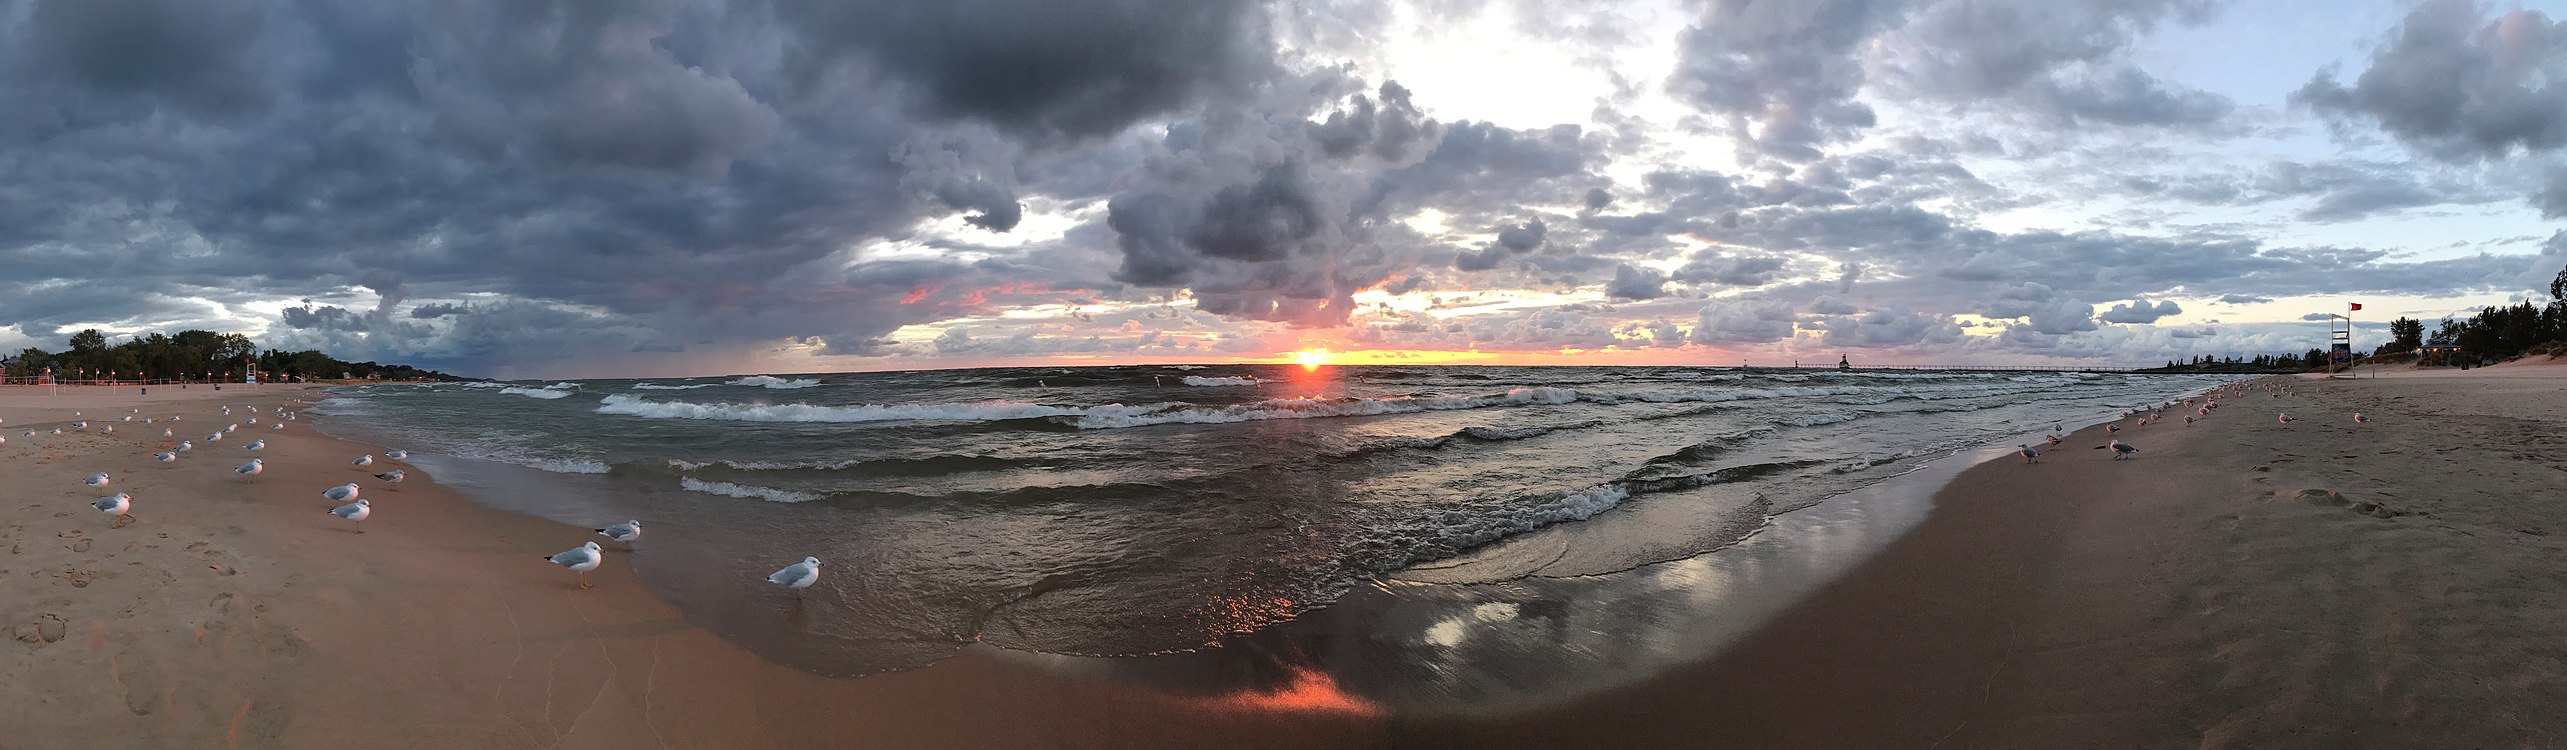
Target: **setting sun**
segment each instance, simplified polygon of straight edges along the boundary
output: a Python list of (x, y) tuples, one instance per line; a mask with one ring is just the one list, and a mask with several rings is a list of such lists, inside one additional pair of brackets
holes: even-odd
[(1315, 348), (1291, 353), (1292, 359), (1306, 369), (1315, 369), (1332, 361), (1333, 357), (1332, 353), (1326, 348)]

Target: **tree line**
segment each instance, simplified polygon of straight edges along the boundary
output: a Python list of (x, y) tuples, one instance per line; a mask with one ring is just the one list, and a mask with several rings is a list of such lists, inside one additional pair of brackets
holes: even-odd
[(2452, 316), (2443, 317), (2430, 335), (2425, 332), (2425, 322), (2402, 317), (2390, 323), (2391, 341), (2375, 350), (2377, 355), (2401, 355), (2422, 350), (2425, 364), (2492, 362), (2530, 354), (2567, 355), (2567, 269), (2563, 269), (2549, 285), (2549, 304), (2537, 307), (2528, 301), (2502, 306), (2490, 306), (2465, 319)]
[(173, 334), (150, 333), (110, 346), (106, 333), (88, 328), (70, 336), (65, 350), (57, 352), (31, 347), (5, 359), (5, 374), (16, 379), (50, 373), (59, 379), (171, 380), (201, 382), (237, 382), (253, 371), (270, 380), (301, 379), (374, 378), (393, 380), (463, 380), (456, 376), (406, 365), (343, 361), (314, 350), (288, 352), (274, 349), (260, 350), (248, 336), (190, 329)]
[(2220, 373), (2255, 372), (2297, 372), (2324, 368), (2327, 364), (2326, 351), (2311, 348), (2301, 355), (2269, 354), (2243, 358), (2234, 356), (2225, 357), (2197, 356), (2190, 360), (2171, 360), (2159, 368), (2151, 368), (2142, 372), (2197, 372)]

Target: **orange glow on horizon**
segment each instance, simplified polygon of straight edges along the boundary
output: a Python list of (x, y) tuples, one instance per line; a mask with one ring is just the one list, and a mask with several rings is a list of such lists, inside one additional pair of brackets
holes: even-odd
[(1315, 348), (1290, 353), (1292, 360), (1307, 370), (1314, 370), (1333, 361), (1334, 355), (1326, 348)]

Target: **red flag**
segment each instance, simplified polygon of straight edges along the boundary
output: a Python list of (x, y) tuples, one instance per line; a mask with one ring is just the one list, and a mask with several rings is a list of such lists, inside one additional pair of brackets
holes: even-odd
[(2350, 308), (2351, 311), (2359, 311), (2362, 309), (2362, 305), (2359, 303), (2351, 303)]

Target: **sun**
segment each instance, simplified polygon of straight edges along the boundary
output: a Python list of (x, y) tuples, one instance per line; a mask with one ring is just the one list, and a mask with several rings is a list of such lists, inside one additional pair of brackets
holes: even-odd
[(1330, 363), (1335, 356), (1326, 348), (1315, 348), (1291, 353), (1292, 359), (1306, 369), (1313, 370)]

